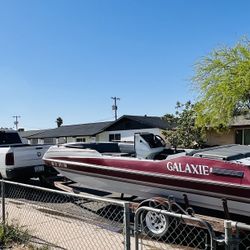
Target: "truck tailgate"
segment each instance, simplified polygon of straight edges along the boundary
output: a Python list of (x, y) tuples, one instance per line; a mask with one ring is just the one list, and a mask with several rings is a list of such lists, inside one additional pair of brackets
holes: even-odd
[(35, 166), (39, 166), (44, 164), (42, 158), (43, 156), (50, 146), (48, 145), (38, 145), (36, 146), (29, 146), (15, 147), (11, 147), (12, 150), (14, 154), (14, 157), (15, 167), (22, 168), (20, 167)]

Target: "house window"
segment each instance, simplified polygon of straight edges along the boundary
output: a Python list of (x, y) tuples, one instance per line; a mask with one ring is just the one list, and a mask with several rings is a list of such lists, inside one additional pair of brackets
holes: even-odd
[(53, 138), (44, 138), (44, 144), (55, 144), (55, 139)]
[(245, 129), (244, 132), (244, 145), (250, 145), (250, 129)]
[(38, 143), (38, 139), (34, 138), (36, 139), (31, 139), (31, 144), (33, 145), (37, 145)]
[(235, 143), (238, 144), (246, 145), (250, 145), (250, 129), (239, 129), (241, 130), (236, 130), (235, 133)]
[(243, 130), (236, 130), (235, 133), (235, 143), (238, 144), (243, 144)]
[(121, 134), (109, 134), (109, 141), (120, 141), (121, 139)]
[(76, 142), (86, 142), (86, 139), (84, 138), (76, 138)]

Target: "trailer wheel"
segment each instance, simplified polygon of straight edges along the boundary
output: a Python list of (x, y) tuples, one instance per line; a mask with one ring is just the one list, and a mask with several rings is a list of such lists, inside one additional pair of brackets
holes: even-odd
[(158, 238), (163, 236), (168, 232), (169, 226), (169, 217), (163, 214), (152, 211), (148, 211), (146, 212), (145, 212), (143, 220), (143, 227), (144, 231), (148, 236), (152, 237), (156, 237)]
[[(151, 237), (160, 238), (164, 236), (169, 231), (170, 223), (170, 218), (162, 213), (160, 213), (153, 211), (143, 211), (141, 215), (141, 221), (142, 231), (146, 234)], [(148, 208), (149, 207), (164, 210), (169, 210), (169, 208), (164, 204), (162, 204), (154, 200), (147, 203)], [(141, 204), (145, 206), (147, 204)]]

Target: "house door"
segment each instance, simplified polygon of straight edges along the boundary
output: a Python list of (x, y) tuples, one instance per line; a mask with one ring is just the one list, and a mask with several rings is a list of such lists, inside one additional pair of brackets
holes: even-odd
[(235, 133), (235, 143), (238, 144), (246, 145), (250, 145), (250, 129), (238, 129), (240, 130), (236, 130)]

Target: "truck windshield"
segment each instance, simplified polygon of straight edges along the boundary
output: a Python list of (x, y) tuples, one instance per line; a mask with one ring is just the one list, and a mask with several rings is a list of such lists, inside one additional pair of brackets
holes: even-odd
[(8, 133), (0, 131), (0, 145), (15, 144), (23, 143), (22, 142), (20, 136), (19, 137), (18, 133)]

